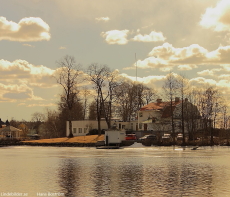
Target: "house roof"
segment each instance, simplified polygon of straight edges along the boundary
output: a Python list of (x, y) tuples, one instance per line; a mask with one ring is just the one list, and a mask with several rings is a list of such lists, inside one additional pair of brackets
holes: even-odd
[(0, 129), (1, 132), (6, 132), (19, 131), (23, 131), (12, 126), (7, 126), (5, 127)]
[[(143, 106), (140, 110), (141, 111), (156, 110), (164, 110), (164, 108), (168, 108), (168, 105), (169, 107), (171, 102), (153, 102), (155, 103), (150, 103), (147, 105)], [(175, 106), (181, 103), (181, 101), (176, 101), (178, 102), (173, 101), (172, 103), (172, 107), (173, 105), (175, 109)]]
[[(155, 103), (150, 103), (147, 105), (143, 106), (140, 110), (140, 111), (144, 111), (157, 110), (162, 111), (162, 116), (160, 117), (165, 118), (172, 116), (171, 115), (171, 102), (153, 102)], [(179, 104), (183, 101), (179, 100), (177, 101), (173, 101), (172, 104), (172, 110), (175, 111), (173, 110), (177, 107), (175, 106)]]

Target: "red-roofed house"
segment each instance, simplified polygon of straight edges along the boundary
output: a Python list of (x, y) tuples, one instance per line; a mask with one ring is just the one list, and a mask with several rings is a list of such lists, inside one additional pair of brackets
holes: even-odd
[[(151, 103), (142, 107), (138, 112), (138, 120), (139, 130), (150, 131), (156, 131), (164, 133), (171, 133), (172, 131), (171, 120), (171, 102), (162, 102), (162, 99), (157, 99), (157, 102)], [(185, 126), (185, 133), (188, 132), (189, 127), (194, 129), (194, 125), (197, 130), (200, 126), (200, 115), (198, 110), (196, 106), (191, 103), (186, 99), (185, 99), (183, 103), (184, 108)], [(181, 132), (181, 112), (182, 102), (177, 96), (174, 101), (172, 103), (172, 107), (174, 120), (174, 124), (175, 132), (177, 133)], [(189, 120), (189, 118), (193, 118), (193, 121)], [(194, 119), (196, 123), (194, 124)], [(189, 124), (193, 124), (192, 126)]]

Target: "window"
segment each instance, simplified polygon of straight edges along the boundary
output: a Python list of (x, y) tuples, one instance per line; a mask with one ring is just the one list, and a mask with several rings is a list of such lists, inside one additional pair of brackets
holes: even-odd
[(142, 111), (140, 114), (139, 112), (139, 117), (142, 117), (143, 116)]
[(139, 129), (142, 129), (142, 125), (143, 124), (139, 123)]
[(131, 123), (131, 130), (133, 130), (133, 123)]
[(84, 128), (84, 133), (87, 133), (87, 128)]
[(73, 133), (76, 134), (77, 130), (76, 128), (73, 128)]
[(82, 133), (82, 128), (79, 128), (78, 132), (79, 130), (79, 133)]

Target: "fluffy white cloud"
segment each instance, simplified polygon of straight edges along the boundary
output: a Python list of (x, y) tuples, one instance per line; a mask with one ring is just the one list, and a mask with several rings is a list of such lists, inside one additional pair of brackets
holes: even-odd
[(103, 32), (102, 31), (101, 36), (105, 38), (105, 39), (108, 44), (116, 44), (123, 45), (128, 43), (127, 36), (129, 32), (129, 30), (110, 30), (112, 31)]
[(139, 34), (135, 36), (132, 40), (134, 41), (143, 42), (152, 42), (165, 41), (166, 38), (163, 36), (162, 32), (158, 32), (152, 31), (149, 35), (145, 34), (146, 35)]
[(216, 31), (229, 31), (230, 29), (230, 1), (228, 0), (222, 0), (213, 8), (207, 8), (206, 11), (202, 17), (200, 23), (200, 25), (206, 28), (212, 28)]
[(217, 82), (213, 79), (208, 79), (201, 77), (195, 77), (197, 78), (190, 79), (189, 83), (194, 86), (196, 87), (203, 86), (216, 85)]
[(33, 17), (25, 18), (21, 19), (18, 24), (12, 21), (8, 21), (5, 17), (0, 17), (0, 40), (6, 40), (23, 42), (36, 41), (46, 40), (50, 40), (49, 25), (46, 23), (40, 18)]
[(13, 84), (7, 85), (0, 83), (1, 90), (0, 95), (0, 101), (15, 102), (19, 100), (43, 100), (42, 98), (34, 95), (32, 88), (31, 88), (25, 84), (21, 84), (17, 85), (18, 84)]
[(121, 76), (127, 79), (132, 81), (136, 81), (136, 78), (138, 83), (142, 83), (146, 85), (155, 89), (161, 90), (159, 89), (161, 89), (166, 78), (166, 76), (161, 75), (157, 76), (153, 76), (141, 77), (130, 76), (124, 73), (122, 73)]
[(198, 75), (205, 76), (216, 76), (218, 71), (219, 72), (223, 69), (210, 69), (212, 70), (207, 69), (199, 72), (197, 72)]
[(28, 82), (30, 85), (39, 86), (49, 87), (53, 85), (54, 81), (51, 77), (54, 73), (55, 71), (51, 69), (41, 65), (39, 66), (35, 66), (31, 64), (24, 60), (16, 60), (12, 62), (7, 61), (2, 59), (1, 61), (0, 59), (0, 67), (1, 77), (0, 82), (8, 83), (20, 81)]
[[(138, 67), (143, 69), (150, 68), (158, 68), (164, 71), (168, 71), (177, 65), (179, 70), (190, 70), (197, 67), (197, 65), (217, 65), (215, 64), (223, 65), (230, 64), (230, 46), (221, 46), (215, 50), (210, 52), (206, 49), (202, 47), (197, 44), (193, 44), (187, 47), (180, 48), (176, 48), (172, 46), (172, 45), (168, 43), (164, 43), (162, 46), (158, 46), (153, 48), (148, 57), (143, 60), (137, 60)], [(134, 69), (137, 65), (135, 63), (132, 68)], [(132, 69), (128, 67), (124, 69)]]
[(102, 21), (107, 22), (111, 19), (108, 17), (99, 17), (94, 19), (97, 21)]
[(180, 63), (191, 64), (198, 63), (205, 59), (206, 58), (205, 55), (206, 55), (208, 51), (202, 47), (197, 44), (193, 44), (187, 47), (179, 48), (174, 48), (171, 44), (167, 43), (165, 43), (161, 46), (155, 47), (149, 54), (149, 56), (156, 56), (159, 58), (167, 60), (170, 63)]

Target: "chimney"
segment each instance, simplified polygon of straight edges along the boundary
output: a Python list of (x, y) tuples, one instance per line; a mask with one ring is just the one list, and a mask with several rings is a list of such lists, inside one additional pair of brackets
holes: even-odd
[(175, 97), (175, 102), (179, 102), (180, 100), (180, 98), (179, 97)]
[(162, 99), (157, 99), (157, 103), (161, 103), (162, 101)]

